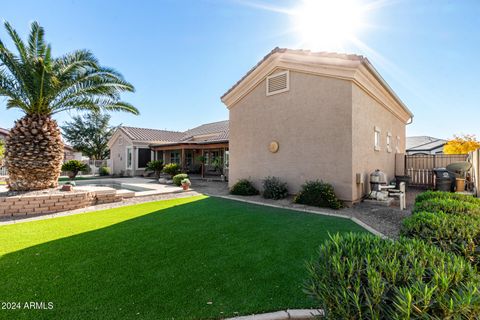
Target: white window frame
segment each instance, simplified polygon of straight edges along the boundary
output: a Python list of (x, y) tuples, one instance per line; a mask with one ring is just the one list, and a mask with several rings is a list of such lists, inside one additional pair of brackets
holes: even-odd
[(386, 145), (387, 152), (391, 153), (392, 151), (392, 146), (391, 148), (392, 142), (392, 136), (391, 132), (387, 132)]
[[(271, 75), (266, 78), (266, 95), (269, 96), (289, 91), (290, 87), (290, 83), (289, 70), (285, 70), (287, 71), (283, 71), (275, 73)], [(282, 75), (282, 74), (286, 74), (286, 88), (284, 89), (278, 90), (271, 92), (268, 91), (269, 87), (268, 85), (269, 79)]]
[(381, 130), (379, 127), (375, 126), (374, 129), (374, 150), (376, 151), (380, 151), (381, 149)]

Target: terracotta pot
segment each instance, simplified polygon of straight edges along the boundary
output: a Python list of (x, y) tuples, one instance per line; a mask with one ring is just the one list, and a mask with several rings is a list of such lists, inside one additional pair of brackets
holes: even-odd
[(188, 190), (189, 189), (189, 185), (187, 184), (182, 184), (182, 185), (183, 190)]
[(71, 185), (63, 185), (61, 189), (61, 191), (71, 191), (73, 190), (73, 186)]

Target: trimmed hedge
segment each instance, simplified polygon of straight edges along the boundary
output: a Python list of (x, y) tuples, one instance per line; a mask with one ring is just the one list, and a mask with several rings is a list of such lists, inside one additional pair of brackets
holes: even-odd
[(288, 196), (288, 191), (287, 184), (276, 177), (266, 177), (263, 181), (263, 192), (262, 194), (264, 198), (277, 200), (285, 198)]
[(230, 193), (234, 195), (239, 195), (246, 196), (257, 195), (260, 193), (259, 192), (248, 179), (242, 179), (235, 183), (230, 190)]
[(451, 252), (464, 257), (474, 265), (478, 266), (480, 262), (480, 220), (478, 217), (466, 215), (456, 215), (446, 214), (442, 212), (433, 213), (429, 212), (422, 212), (414, 215), (403, 220), (403, 224), (401, 230), (401, 235), (422, 240), (430, 244), (435, 245), (443, 250)]
[(472, 196), (463, 194), (455, 193), (440, 191), (427, 191), (420, 194), (416, 197), (415, 202), (421, 202), (425, 200), (432, 199), (453, 199), (476, 204), (480, 205), (480, 198), (476, 198)]
[(185, 179), (189, 179), (189, 178), (188, 174), (178, 174), (174, 176), (173, 177), (172, 179), (174, 184), (178, 186), (181, 186), (181, 181)]
[(429, 198), (431, 199), (426, 199), (420, 202), (416, 202), (413, 211), (413, 213), (428, 211), (429, 212), (442, 212), (450, 214), (457, 214), (480, 215), (480, 204), (477, 204), (460, 200), (445, 198)]
[(397, 241), (385, 240), (369, 234), (349, 234), (331, 236), (329, 240), (320, 246), (318, 258), (308, 264), (309, 279), (305, 286), (305, 291), (318, 302), (318, 307), (324, 309), (327, 319), (478, 319), (480, 315), (480, 277), (471, 265), (462, 258), (443, 251), (436, 247), (415, 239), (401, 238)]
[(300, 192), (295, 196), (294, 201), (296, 203), (304, 204), (314, 206), (321, 207), (325, 207), (335, 209), (339, 209), (343, 207), (342, 202), (338, 200), (335, 194), (334, 189), (332, 185), (324, 182), (316, 180), (317, 181), (307, 181), (302, 187)]

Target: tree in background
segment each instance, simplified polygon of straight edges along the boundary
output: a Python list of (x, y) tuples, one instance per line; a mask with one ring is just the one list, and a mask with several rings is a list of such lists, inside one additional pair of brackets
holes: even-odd
[(0, 97), (7, 97), (6, 105), (7, 109), (18, 109), (25, 115), (15, 123), (6, 142), (5, 162), (9, 173), (8, 182), (10, 190), (39, 190), (57, 186), (64, 155), (64, 146), (59, 128), (52, 116), (64, 111), (77, 110), (95, 112), (104, 111), (123, 111), (138, 114), (138, 110), (130, 104), (121, 100), (121, 92), (132, 92), (135, 88), (129, 83), (115, 70), (101, 66), (93, 54), (86, 50), (79, 50), (56, 57), (53, 56), (51, 46), (46, 42), (44, 29), (36, 22), (32, 23), (27, 42), (23, 41), (10, 24), (5, 21), (5, 27), (16, 52), (10, 51), (0, 39)]
[(443, 150), (445, 154), (467, 154), (480, 148), (480, 142), (477, 140), (475, 135), (464, 134), (460, 136), (455, 135), (452, 139), (448, 140), (445, 145)]
[(103, 114), (99, 112), (93, 112), (80, 116), (74, 116), (71, 122), (66, 122), (64, 126), (62, 126), (63, 136), (71, 145), (75, 149), (85, 155), (94, 160), (103, 160), (109, 158), (109, 151), (108, 142), (115, 131), (116, 127), (111, 127), (109, 123), (111, 116), (107, 114)]
[(3, 166), (3, 162), (5, 150), (5, 144), (3, 140), (0, 140), (0, 166)]

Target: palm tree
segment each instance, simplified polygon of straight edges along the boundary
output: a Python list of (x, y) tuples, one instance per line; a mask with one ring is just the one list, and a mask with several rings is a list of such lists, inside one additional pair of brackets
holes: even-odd
[(92, 53), (86, 50), (78, 50), (56, 58), (52, 57), (51, 46), (44, 41), (44, 29), (36, 22), (32, 23), (27, 44), (23, 41), (9, 23), (5, 21), (5, 27), (16, 48), (16, 55), (7, 49), (4, 43), (0, 40), (0, 95), (7, 98), (7, 109), (18, 108), (25, 114), (21, 119), (17, 120), (6, 142), (6, 154), (5, 161), (9, 174), (8, 184), (11, 190), (39, 190), (57, 186), (64, 154), (63, 144), (60, 131), (52, 116), (63, 111), (74, 110), (96, 112), (101, 110), (112, 111), (124, 111), (136, 114), (140, 113), (134, 106), (120, 100), (120, 93), (126, 91), (133, 92), (135, 88), (116, 71), (110, 68), (102, 67)]

